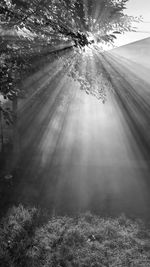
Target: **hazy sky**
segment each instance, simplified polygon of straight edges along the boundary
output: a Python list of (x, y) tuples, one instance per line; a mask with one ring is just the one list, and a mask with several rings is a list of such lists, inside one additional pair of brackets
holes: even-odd
[(116, 43), (115, 41), (116, 46), (118, 46), (126, 44), (132, 42), (149, 37), (150, 37), (150, 0), (129, 0), (128, 5), (127, 3), (127, 8), (125, 11), (128, 15), (137, 16), (143, 15), (143, 23), (136, 23), (137, 28), (137, 32), (127, 33), (118, 37)]

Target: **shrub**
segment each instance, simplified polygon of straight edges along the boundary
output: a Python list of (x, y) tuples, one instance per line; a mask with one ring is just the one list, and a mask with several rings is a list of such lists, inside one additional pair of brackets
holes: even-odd
[(13, 207), (1, 221), (0, 226), (0, 266), (23, 267), (29, 266), (34, 267), (101, 267), (108, 266), (115, 267), (119, 266), (144, 267), (150, 267), (150, 230), (146, 228), (141, 221), (133, 221), (123, 216), (114, 219), (110, 218), (105, 219), (88, 213), (79, 215), (78, 217), (51, 217), (37, 209), (33, 208), (25, 208), (21, 205), (18, 207)]

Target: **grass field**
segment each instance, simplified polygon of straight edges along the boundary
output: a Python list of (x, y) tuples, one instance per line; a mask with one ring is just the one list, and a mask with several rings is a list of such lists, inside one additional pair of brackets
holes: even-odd
[(50, 216), (45, 212), (43, 212), (35, 208), (25, 208), (21, 205), (9, 210), (6, 216), (1, 220), (0, 227), (0, 266), (7, 267), (5, 266), (17, 267), (22, 266), (43, 267), (101, 267), (108, 266), (115, 267), (119, 266), (146, 267), (150, 267), (150, 230), (144, 225), (142, 221), (137, 220), (137, 221), (126, 218), (123, 214), (120, 218), (103, 218), (93, 215), (90, 213), (81, 214), (75, 217), (62, 217)]

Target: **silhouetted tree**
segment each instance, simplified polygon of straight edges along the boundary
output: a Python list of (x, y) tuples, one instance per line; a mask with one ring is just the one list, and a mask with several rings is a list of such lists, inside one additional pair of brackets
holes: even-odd
[[(128, 0), (71, 0), (1, 0), (0, 5), (0, 69), (1, 73), (0, 90), (1, 95), (6, 99), (12, 101), (13, 105), (13, 116), (10, 117), (9, 110), (0, 109), (5, 119), (6, 123), (14, 122), (14, 132), (16, 132), (17, 116), (17, 98), (23, 94), (18, 85), (22, 79), (29, 71), (31, 67), (32, 58), (40, 54), (51, 54), (52, 48), (57, 47), (57, 52), (61, 49), (74, 48), (84, 52), (84, 48), (93, 45), (93, 50), (100, 43), (112, 43), (116, 39), (116, 35), (128, 31), (133, 31), (132, 22), (136, 19), (123, 13)], [(90, 92), (90, 87), (93, 82), (92, 78), (82, 77), (76, 62), (73, 66), (70, 72), (70, 76), (75, 77), (78, 81), (83, 89), (88, 93)], [(97, 91), (92, 91), (93, 96), (99, 94), (105, 103), (105, 94), (103, 89)], [(84, 58), (77, 54), (77, 62)], [(105, 77), (100, 76), (101, 81)], [(97, 80), (95, 84), (99, 83)]]

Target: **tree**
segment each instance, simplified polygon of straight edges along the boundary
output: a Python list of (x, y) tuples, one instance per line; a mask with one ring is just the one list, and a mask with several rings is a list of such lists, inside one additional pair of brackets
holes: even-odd
[[(95, 54), (102, 51), (103, 44), (113, 43), (119, 34), (129, 31), (135, 30), (132, 26), (132, 21), (137, 21), (140, 19), (123, 14), (128, 0), (38, 0), (1, 0), (0, 5), (0, 68), (2, 75), (0, 85), (0, 92), (4, 98), (13, 103), (13, 112), (11, 115), (9, 110), (0, 109), (5, 119), (6, 123), (12, 123), (13, 118), (14, 132), (16, 132), (17, 118), (17, 100), (23, 93), (20, 89), (19, 85), (23, 77), (27, 76), (33, 66), (32, 61), (39, 56), (47, 57), (51, 53), (55, 51), (59, 57), (59, 52), (67, 49), (71, 49), (73, 56), (62, 63), (68, 70), (68, 76), (72, 78), (80, 84), (81, 89), (86, 91), (87, 94), (91, 94), (102, 100), (104, 104), (106, 100), (106, 87), (113, 89), (104, 71), (92, 73), (90, 69), (85, 72), (82, 69), (82, 61), (90, 62), (90, 56), (95, 57)], [(17, 139), (15, 139), (17, 144)]]
[(57, 40), (68, 40), (72, 41), (76, 44), (78, 42), (82, 46), (88, 45), (90, 41), (88, 39), (89, 33), (92, 33), (98, 42), (112, 42), (116, 38), (115, 34), (133, 30), (131, 22), (136, 19), (123, 13), (126, 4), (128, 0), (86, 0), (88, 1), (76, 0), (71, 1), (65, 0), (35, 0), (31, 1), (15, 0), (3, 0), (0, 6), (1, 14), (3, 14), (2, 18), (3, 26), (10, 29), (15, 28), (18, 32), (22, 29), (28, 29), (29, 32), (32, 33), (36, 40), (47, 42), (47, 44), (52, 41), (57, 43)]
[[(124, 12), (128, 0), (75, 0), (71, 1), (67, 0), (6, 0), (2, 0), (0, 5), (1, 19), (1, 31), (3, 30), (7, 44), (11, 42), (11, 52), (10, 49), (10, 44), (6, 54), (14, 54), (16, 59), (19, 54), (19, 59), (23, 60), (24, 67), (19, 69), (26, 70), (29, 63), (24, 61), (26, 57), (25, 55), (30, 48), (30, 58), (32, 53), (35, 54), (40, 54), (44, 50), (47, 55), (50, 51), (51, 52), (52, 47), (63, 45), (61, 49), (65, 49), (67, 47), (75, 47), (84, 52), (84, 48), (88, 46), (92, 49), (102, 49), (104, 44), (112, 44), (117, 37), (117, 34), (135, 30), (132, 24), (133, 21), (137, 21), (141, 18), (135, 18), (131, 16), (127, 16)], [(9, 87), (6, 95), (6, 90), (1, 89), (2, 93), (4, 93), (5, 97), (9, 96), (10, 86)], [(12, 37), (13, 41), (10, 40)], [(78, 56), (75, 57), (77, 60)], [(16, 39), (18, 40), (16, 44)]]

